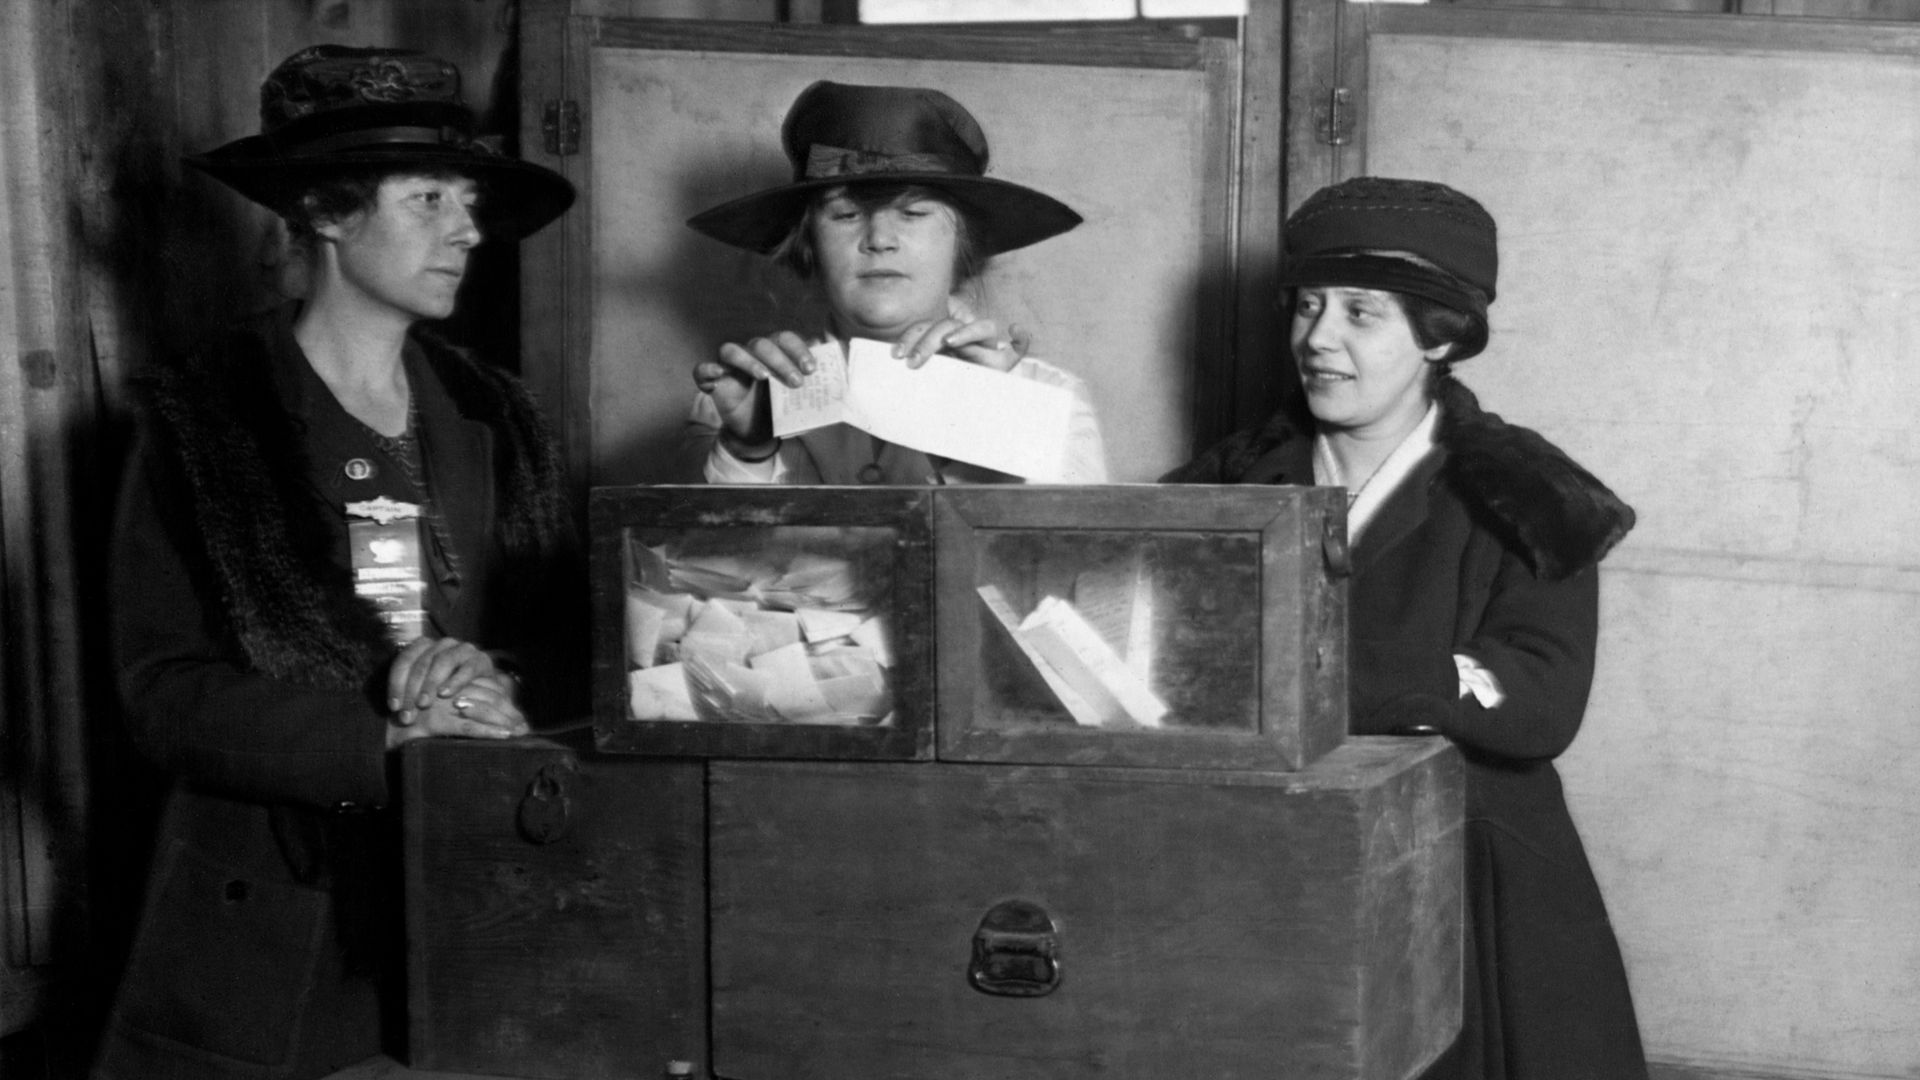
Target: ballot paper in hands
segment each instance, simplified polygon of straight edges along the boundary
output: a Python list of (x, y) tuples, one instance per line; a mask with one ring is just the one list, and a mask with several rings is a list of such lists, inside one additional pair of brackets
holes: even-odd
[(797, 389), (772, 380), (771, 404), (775, 436), (787, 437), (835, 423), (845, 423), (884, 440), (931, 455), (992, 469), (1036, 482), (1056, 481), (1064, 475), (1068, 434), (1074, 403), (1071, 391), (938, 354), (916, 369), (892, 354), (891, 344), (855, 338), (845, 352), (832, 340), (812, 347), (816, 370)]

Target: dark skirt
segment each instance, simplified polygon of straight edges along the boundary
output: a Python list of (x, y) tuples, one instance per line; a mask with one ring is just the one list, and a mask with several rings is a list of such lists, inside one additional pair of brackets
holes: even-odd
[(1469, 758), (1465, 864), (1468, 917), (1465, 935), (1463, 1029), (1458, 1041), (1422, 1076), (1435, 1080), (1644, 1080), (1648, 1075), (1625, 968), (1601, 894), (1561, 794), (1558, 773), (1545, 761), (1520, 769), (1474, 762)]

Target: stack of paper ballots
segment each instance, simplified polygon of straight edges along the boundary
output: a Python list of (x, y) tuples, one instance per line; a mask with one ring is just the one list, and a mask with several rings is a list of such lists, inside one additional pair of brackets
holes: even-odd
[(776, 557), (676, 557), (659, 549), (643, 549), (637, 558), (649, 566), (631, 577), (625, 604), (631, 714), (634, 720), (869, 725), (890, 722), (892, 710), (888, 674), (892, 664), (885, 619), (867, 609), (851, 559), (804, 552), (783, 560)]

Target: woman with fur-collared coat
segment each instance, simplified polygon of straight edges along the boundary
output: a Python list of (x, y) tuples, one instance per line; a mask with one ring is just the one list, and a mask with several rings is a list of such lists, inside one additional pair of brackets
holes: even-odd
[(309, 277), (303, 300), (220, 333), (191, 357), (144, 377), (139, 441), (125, 480), (113, 544), (113, 648), (128, 731), (139, 751), (171, 776), (139, 927), (94, 1066), (95, 1080), (299, 1080), (327, 1075), (386, 1049), (404, 1031), (398, 841), (389, 776), (392, 749), (419, 737), (514, 737), (583, 682), (564, 673), (585, 651), (564, 644), (584, 628), (584, 595), (554, 441), (519, 384), (417, 327), (450, 314), (471, 253), (486, 231), (523, 236), (559, 215), (574, 197), (566, 179), (475, 145), (452, 64), (402, 50), (314, 46), (286, 60), (262, 86), (262, 132), (189, 161), (285, 218)]
[(1289, 220), (1283, 284), (1293, 289), (1291, 343), (1310, 416), (1283, 416), (1231, 437), (1164, 479), (1175, 482), (1328, 484), (1348, 487), (1353, 576), (1350, 597), (1351, 728), (1357, 734), (1432, 734), (1452, 739), (1466, 759), (1467, 943), (1463, 1031), (1425, 1076), (1514, 1080), (1643, 1080), (1646, 1068), (1622, 958), (1552, 761), (1572, 743), (1582, 719), (1594, 666), (1598, 610), (1597, 563), (1633, 525), (1634, 513), (1593, 476), (1540, 436), (1484, 411), (1448, 367), (1484, 349), (1497, 265), (1494, 221), (1476, 201), (1442, 184), (1361, 177), (1313, 194)]

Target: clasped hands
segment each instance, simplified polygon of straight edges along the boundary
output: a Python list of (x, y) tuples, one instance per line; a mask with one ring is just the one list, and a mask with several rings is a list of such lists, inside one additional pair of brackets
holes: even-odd
[(527, 734), (528, 722), (518, 703), (518, 678), (498, 668), (492, 656), (468, 642), (450, 638), (419, 638), (405, 646), (391, 661), (387, 682), (387, 706), (390, 714), (386, 741), (390, 749), (417, 738), (441, 736), (504, 738)]

